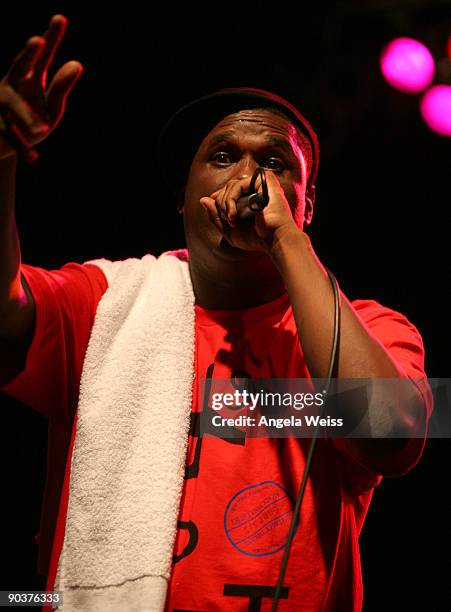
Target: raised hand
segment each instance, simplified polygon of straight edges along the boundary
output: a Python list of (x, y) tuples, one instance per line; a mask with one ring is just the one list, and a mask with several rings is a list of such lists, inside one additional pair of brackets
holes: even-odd
[(10, 68), (0, 82), (0, 159), (18, 153), (25, 161), (32, 162), (40, 157), (33, 147), (47, 137), (59, 123), (64, 113), (67, 97), (73, 87), (83, 72), (83, 67), (78, 61), (69, 61), (58, 69), (47, 89), (47, 73), (56, 51), (64, 35), (67, 25), (67, 18), (62, 15), (53, 15), (44, 35), (31, 37), (24, 47), (14, 59)]

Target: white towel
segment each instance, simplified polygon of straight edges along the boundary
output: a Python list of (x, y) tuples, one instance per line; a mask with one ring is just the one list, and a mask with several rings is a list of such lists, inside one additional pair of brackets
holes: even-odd
[(108, 287), (99, 303), (84, 362), (80, 386), (77, 426), (71, 465), (68, 507), (63, 546), (59, 560), (54, 588), (63, 592), (64, 603), (58, 608), (66, 612), (142, 612), (163, 610), (170, 573), (184, 473), (191, 407), (194, 370), (194, 295), (188, 267), (188, 251), (182, 250), (165, 252), (157, 258), (151, 255), (114, 262), (104, 259), (85, 262), (99, 266), (107, 277)]

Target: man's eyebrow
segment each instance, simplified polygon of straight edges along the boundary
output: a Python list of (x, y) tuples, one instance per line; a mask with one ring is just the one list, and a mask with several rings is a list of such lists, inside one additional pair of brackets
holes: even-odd
[(212, 137), (208, 144), (209, 147), (213, 147), (219, 144), (230, 140), (235, 136), (235, 132), (231, 131), (225, 131), (219, 133)]
[(293, 147), (289, 140), (279, 137), (271, 136), (266, 138), (266, 140), (268, 144), (279, 147), (285, 150), (289, 153), (293, 154)]
[[(279, 147), (284, 150), (288, 153), (293, 154), (293, 148), (289, 140), (281, 137), (273, 136), (269, 136), (265, 138), (265, 144)], [(227, 131), (221, 132), (212, 137), (209, 143), (209, 147), (214, 147), (219, 144), (232, 140), (236, 135), (235, 131)]]

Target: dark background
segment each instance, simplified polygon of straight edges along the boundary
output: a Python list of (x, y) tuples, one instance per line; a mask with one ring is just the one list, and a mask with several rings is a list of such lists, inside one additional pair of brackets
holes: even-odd
[[(157, 134), (164, 122), (181, 104), (221, 87), (244, 85), (267, 88), (291, 100), (308, 117), (320, 136), (321, 154), (316, 209), (309, 234), (319, 258), (332, 269), (349, 299), (372, 298), (407, 315), (422, 333), (426, 350), (426, 370), (429, 377), (450, 377), (451, 355), (449, 348), (451, 301), (449, 264), (451, 139), (436, 135), (423, 124), (418, 110), (419, 96), (406, 95), (389, 88), (379, 72), (378, 61), (383, 45), (396, 36), (412, 36), (427, 44), (440, 66), (435, 82), (444, 82), (447, 37), (451, 35), (451, 1), (357, 1), (307, 4), (269, 3), (255, 5), (221, 4), (178, 6), (129, 2), (99, 10), (69, 2), (18, 3), (2, 7), (0, 26), (2, 76), (29, 36), (43, 33), (52, 14), (63, 13), (70, 21), (48, 79), (63, 62), (76, 58), (86, 69), (70, 96), (65, 116), (55, 132), (37, 148), (41, 157), (36, 164), (18, 163), (17, 214), (23, 262), (51, 269), (69, 262), (97, 258), (124, 259), (184, 246), (182, 221), (159, 176), (154, 151)], [(450, 441), (429, 439), (421, 461), (412, 472), (399, 479), (385, 479), (375, 492), (361, 540), (366, 610), (451, 609), (451, 549)], [(35, 570), (37, 548), (32, 536), (38, 531), (40, 503), (45, 480), (47, 422), (29, 408), (1, 396), (2, 485), (4, 491), (1, 589), (39, 588)]]

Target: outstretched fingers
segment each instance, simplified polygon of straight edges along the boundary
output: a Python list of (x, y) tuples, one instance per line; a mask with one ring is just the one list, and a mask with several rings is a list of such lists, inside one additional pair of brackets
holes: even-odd
[(68, 95), (82, 74), (84, 69), (81, 63), (74, 60), (64, 64), (54, 76), (46, 94), (49, 119), (51, 125), (55, 125), (58, 121), (64, 112)]
[(14, 89), (18, 89), (21, 80), (33, 70), (39, 57), (42, 53), (46, 43), (42, 37), (32, 36), (27, 42), (24, 48), (16, 55), (6, 76), (6, 82), (11, 85)]
[(34, 68), (33, 79), (36, 85), (41, 87), (45, 90), (46, 86), (47, 74), (50, 65), (53, 59), (57, 49), (65, 33), (67, 26), (67, 18), (62, 15), (54, 15), (51, 19), (47, 30), (43, 36), (46, 44), (36, 63)]
[(46, 84), (48, 70), (66, 30), (68, 21), (62, 14), (52, 15), (47, 30), (43, 36), (34, 36), (28, 39), (24, 47), (14, 59), (7, 73), (0, 82), (0, 137), (5, 139), (0, 144), (1, 154), (7, 153), (9, 148), (4, 141), (13, 146), (20, 155), (29, 162), (37, 159), (38, 155), (31, 147), (41, 141), (54, 129), (64, 112), (67, 97), (83, 71), (83, 66), (77, 61), (67, 62), (57, 71), (47, 91)]

